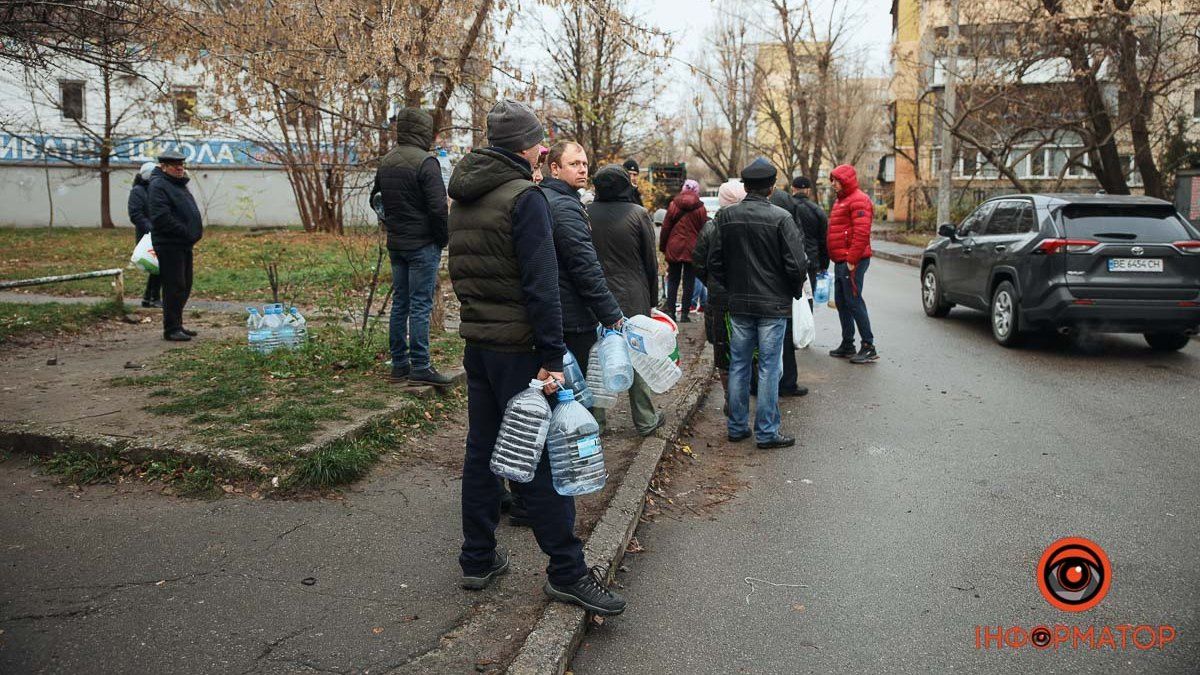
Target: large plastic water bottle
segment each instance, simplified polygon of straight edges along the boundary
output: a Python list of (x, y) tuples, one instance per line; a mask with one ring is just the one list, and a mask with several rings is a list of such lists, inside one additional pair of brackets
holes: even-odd
[(262, 353), (267, 353), (266, 343), (269, 338), (269, 332), (263, 329), (262, 325), (263, 321), (262, 315), (258, 311), (256, 307), (247, 308), (248, 313), (247, 324), (247, 334), (248, 346), (253, 350)]
[(502, 478), (524, 483), (532, 481), (548, 436), (551, 417), (551, 408), (542, 392), (543, 382), (533, 379), (527, 388), (512, 397), (506, 406), (490, 462), (491, 471)]
[(262, 325), (263, 329), (267, 332), (267, 336), (264, 341), (267, 354), (283, 344), (281, 330), (283, 326), (282, 306), (278, 304), (271, 304), (264, 306), (264, 315)]
[(670, 356), (664, 357), (651, 357), (639, 352), (631, 351), (630, 356), (633, 367), (654, 393), (665, 393), (678, 382), (682, 375), (682, 371), (674, 362)]
[(566, 386), (572, 390), (576, 401), (588, 409), (594, 405), (594, 398), (579, 363), (570, 350), (566, 351), (563, 362), (564, 368), (563, 372)]
[(816, 283), (813, 292), (814, 306), (826, 304), (829, 299), (831, 291), (832, 282), (827, 272), (823, 271), (816, 275)]
[(289, 322), (293, 327), (295, 334), (295, 341), (296, 345), (301, 345), (306, 342), (307, 334), (307, 324), (305, 318), (298, 312), (297, 308), (293, 306), (288, 309)]
[(653, 357), (667, 357), (673, 352), (676, 346), (675, 335), (667, 325), (644, 315), (638, 315), (626, 319), (622, 329), (629, 347), (630, 352), (638, 352)]
[(604, 384), (603, 370), (600, 359), (599, 352), (600, 341), (597, 341), (590, 350), (586, 381), (594, 399), (591, 408), (607, 409), (613, 407), (616, 403), (618, 394), (607, 389)]
[(452, 168), (446, 148), (438, 148), (438, 160), (443, 181), (447, 188), (449, 184), (452, 173)]
[(565, 388), (558, 391), (558, 403), (550, 419), (548, 450), (554, 488), (560, 495), (575, 496), (596, 492), (603, 488), (607, 477), (599, 434), (599, 426), (587, 409), (575, 400), (571, 391)]
[(599, 344), (599, 358), (603, 375), (604, 388), (615, 393), (627, 391), (632, 384), (633, 370), (626, 339), (619, 333), (611, 329), (605, 328)]

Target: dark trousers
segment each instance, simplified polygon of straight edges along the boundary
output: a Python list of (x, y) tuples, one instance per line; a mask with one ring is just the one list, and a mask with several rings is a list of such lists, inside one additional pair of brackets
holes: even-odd
[(161, 280), (159, 274), (149, 274), (143, 295), (143, 301), (151, 302), (160, 300), (161, 296)]
[[(787, 321), (787, 325), (783, 349), (783, 367), (779, 390), (784, 392), (795, 391), (798, 387), (798, 373), (793, 338), (794, 324), (790, 316)], [(815, 289), (815, 272), (809, 272), (810, 292)], [(810, 297), (809, 302), (811, 312), (813, 308), (813, 301)]]
[(862, 343), (874, 345), (874, 340), (866, 304), (863, 295), (865, 277), (871, 258), (863, 258), (857, 265), (852, 277), (847, 263), (836, 263), (835, 268), (835, 299), (842, 329), (842, 345), (853, 345), (856, 325)]
[(155, 250), (159, 259), (159, 263), (163, 309), (163, 326), (164, 334), (168, 334), (183, 327), (183, 312), (191, 292), (193, 277), (193, 249), (188, 246), (156, 246)]
[(679, 291), (681, 276), (683, 284), (683, 305), (680, 316), (688, 316), (690, 305), (694, 291), (695, 279), (695, 269), (692, 263), (684, 262), (668, 262), (667, 298), (667, 311), (671, 316), (675, 316), (676, 299)]
[(574, 356), (586, 378), (589, 361), (589, 357), (590, 351), (597, 341), (597, 337), (595, 329), (587, 332), (577, 333), (572, 333), (564, 332), (564, 341), (568, 349)]
[[(462, 482), (462, 526), (464, 539), (459, 561), (464, 574), (479, 574), (491, 566), (496, 545), (495, 531), (500, 515), (501, 480), (490, 471), (489, 464), (505, 406), (511, 397), (524, 389), (537, 374), (541, 363), (540, 355), (532, 353), (505, 353), (467, 345), (463, 360), (468, 385), (468, 428)], [(575, 534), (575, 499), (557, 494), (552, 485), (548, 453), (544, 452), (531, 483), (509, 483), (526, 508), (540, 549), (551, 558), (547, 570), (550, 581), (556, 584), (571, 584), (587, 574), (581, 541)]]

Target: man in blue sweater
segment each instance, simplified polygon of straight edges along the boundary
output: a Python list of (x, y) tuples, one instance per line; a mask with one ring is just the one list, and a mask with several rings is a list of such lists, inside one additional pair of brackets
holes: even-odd
[[(449, 215), (449, 269), (454, 290), (461, 304), (460, 333), (466, 342), (464, 361), (468, 387), (468, 428), (462, 484), (462, 518), (464, 541), (459, 559), (464, 589), (482, 590), (509, 568), (508, 554), (496, 546), (495, 530), (499, 522), (502, 487), (499, 478), (490, 472), (489, 462), (507, 402), (535, 379), (546, 381), (545, 394), (554, 393), (562, 379), (564, 345), (559, 280), (550, 209), (545, 194), (533, 183), (531, 167), (541, 154), (544, 129), (530, 108), (513, 101), (500, 101), (487, 116), (488, 147), (472, 151), (459, 162), (450, 180), (449, 195), (455, 201)], [(545, 592), (554, 598), (579, 605), (599, 615), (620, 614), (626, 601), (611, 591), (586, 567), (581, 542), (574, 532), (575, 508), (573, 498), (557, 494), (552, 485), (548, 456), (544, 451), (532, 482), (512, 484), (527, 509), (538, 545), (550, 558)]]

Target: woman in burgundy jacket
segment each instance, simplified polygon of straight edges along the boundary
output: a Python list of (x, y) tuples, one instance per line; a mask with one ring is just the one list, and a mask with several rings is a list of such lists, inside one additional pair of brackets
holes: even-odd
[(680, 284), (680, 278), (683, 277), (683, 305), (679, 321), (683, 323), (691, 322), (688, 315), (695, 282), (695, 271), (692, 260), (692, 253), (700, 233), (709, 218), (699, 195), (699, 184), (694, 180), (690, 179), (685, 182), (681, 191), (670, 203), (661, 231), (659, 248), (663, 252), (668, 263), (668, 276), (666, 313), (675, 319), (676, 300)]

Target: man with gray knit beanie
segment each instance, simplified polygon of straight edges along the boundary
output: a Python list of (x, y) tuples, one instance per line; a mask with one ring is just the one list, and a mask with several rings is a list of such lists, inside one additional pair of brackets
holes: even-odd
[[(533, 111), (519, 102), (507, 100), (497, 103), (487, 116), (488, 147), (471, 151), (458, 163), (450, 180), (449, 195), (455, 202), (449, 213), (449, 272), (461, 309), (460, 333), (466, 342), (463, 360), (468, 386), (468, 426), (462, 483), (462, 521), (464, 540), (459, 559), (464, 589), (482, 590), (509, 568), (508, 553), (496, 546), (495, 530), (499, 522), (502, 486), (488, 465), (507, 402), (535, 379), (549, 382), (542, 391), (552, 395), (563, 380), (564, 347), (556, 254), (552, 234), (551, 214), (545, 194), (532, 182), (532, 167), (540, 158), (545, 131)], [(625, 601), (586, 567), (581, 542), (574, 532), (575, 507), (573, 498), (559, 495), (552, 486), (548, 454), (544, 451), (532, 482), (511, 484), (526, 509), (539, 547), (550, 556), (545, 590), (550, 596), (604, 616), (623, 612)]]

